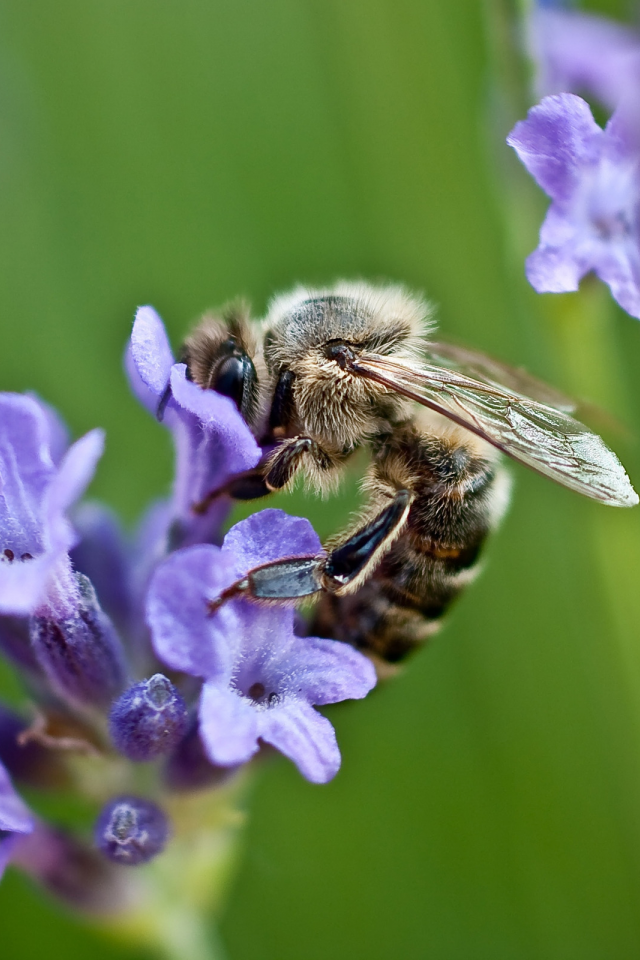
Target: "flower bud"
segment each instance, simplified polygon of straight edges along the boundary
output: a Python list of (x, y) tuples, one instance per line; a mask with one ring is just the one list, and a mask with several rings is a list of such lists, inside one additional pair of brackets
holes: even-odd
[(169, 824), (163, 811), (154, 803), (148, 800), (130, 796), (123, 796), (110, 801), (103, 809), (98, 819), (95, 830), (95, 841), (104, 856), (114, 862), (126, 865), (138, 865), (149, 861), (163, 850), (169, 834)]
[(109, 719), (109, 727), (113, 743), (122, 754), (134, 761), (148, 761), (171, 751), (184, 735), (187, 725), (187, 709), (184, 701), (173, 684), (164, 676), (159, 673), (130, 687), (113, 705)]
[(30, 620), (30, 632), (33, 649), (53, 688), (59, 693), (77, 703), (88, 706), (106, 706), (121, 689), (124, 681), (124, 671), (121, 647), (113, 626), (101, 609), (91, 582), (80, 573), (71, 573), (55, 600), (41, 607)]

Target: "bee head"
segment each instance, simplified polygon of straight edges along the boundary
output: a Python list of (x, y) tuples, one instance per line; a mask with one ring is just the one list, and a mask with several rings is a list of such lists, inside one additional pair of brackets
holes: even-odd
[(423, 342), (428, 309), (425, 303), (398, 287), (375, 287), (360, 283), (341, 283), (328, 290), (313, 290), (299, 288), (288, 295), (278, 297), (271, 305), (265, 324), (264, 359), (271, 376), (277, 380), (285, 374), (290, 377), (298, 429), (337, 451), (356, 445), (401, 403), (388, 389), (354, 375), (349, 366), (359, 357), (372, 354), (406, 358), (415, 356)]

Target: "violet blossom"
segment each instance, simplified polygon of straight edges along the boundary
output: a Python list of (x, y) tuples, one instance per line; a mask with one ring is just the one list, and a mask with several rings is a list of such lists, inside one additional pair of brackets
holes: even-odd
[(90, 481), (103, 449), (103, 433), (99, 430), (92, 431), (72, 445), (57, 464), (55, 455), (60, 453), (58, 436), (49, 411), (33, 397), (3, 392), (0, 396), (0, 613), (20, 615), (32, 613), (44, 599), (52, 581), (64, 579), (69, 570), (67, 555), (78, 538), (65, 514)]
[(640, 31), (596, 14), (563, 8), (561, 4), (533, 2), (527, 25), (527, 45), (536, 70), (535, 87), (538, 97), (567, 92), (592, 95), (612, 111), (630, 95), (637, 97), (640, 90)]
[(60, 432), (51, 412), (32, 397), (0, 393), (0, 606), (0, 614), (30, 616), (30, 635), (33, 652), (55, 692), (84, 704), (108, 703), (121, 687), (125, 675), (119, 641), (111, 624), (99, 606), (91, 582), (74, 570), (68, 553), (78, 538), (65, 514), (88, 485), (104, 445), (102, 430), (93, 430), (62, 453)]
[(528, 112), (527, 119), (516, 124), (507, 139), (527, 169), (553, 201), (540, 231), (540, 245), (526, 260), (527, 279), (538, 292), (576, 291), (582, 278), (591, 270), (609, 286), (616, 301), (631, 315), (640, 318), (640, 144), (638, 130), (623, 107), (615, 112), (604, 130), (597, 125), (586, 102), (577, 96), (565, 93), (545, 98)]
[(181, 545), (219, 539), (221, 524), (229, 509), (230, 499), (224, 495), (218, 498), (202, 516), (192, 509), (213, 491), (221, 487), (232, 475), (254, 467), (260, 459), (261, 451), (252, 434), (232, 400), (212, 390), (204, 390), (188, 379), (186, 364), (175, 362), (162, 320), (151, 306), (142, 306), (137, 312), (125, 363), (130, 382), (135, 394), (154, 416), (160, 416), (172, 433), (176, 450), (176, 471), (171, 505), (169, 513), (173, 528), (173, 540)]
[(243, 599), (231, 599), (210, 616), (206, 604), (256, 566), (290, 555), (320, 555), (323, 549), (309, 522), (303, 519), (289, 517), (279, 510), (267, 509), (232, 527), (221, 547), (201, 545), (176, 552), (158, 568), (151, 583), (146, 612), (156, 653), (169, 666), (204, 679), (199, 709), (201, 738), (211, 761), (218, 765), (234, 765), (250, 760), (263, 740), (293, 760), (307, 779), (320, 783), (332, 779), (341, 764), (333, 726), (312, 707), (365, 696), (375, 686), (375, 671), (370, 661), (350, 646), (327, 639), (297, 636), (294, 631), (294, 609), (288, 605), (262, 606)]

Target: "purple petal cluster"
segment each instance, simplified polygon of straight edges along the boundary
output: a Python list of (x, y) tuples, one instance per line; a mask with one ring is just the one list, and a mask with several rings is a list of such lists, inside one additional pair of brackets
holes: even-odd
[(235, 765), (246, 761), (259, 750), (261, 741), (271, 745), (293, 760), (306, 778), (319, 784), (332, 778), (340, 767), (340, 755), (331, 724), (312, 707), (365, 696), (375, 685), (375, 672), (369, 660), (350, 647), (331, 640), (296, 636), (292, 607), (256, 605), (242, 599), (231, 600), (210, 616), (207, 603), (254, 567), (288, 555), (322, 553), (321, 543), (306, 520), (288, 517), (279, 510), (265, 510), (234, 526), (219, 549), (212, 545), (195, 546), (172, 555), (156, 571), (149, 590), (147, 611), (154, 644), (159, 657), (173, 668), (204, 678), (199, 708), (200, 733), (212, 764)]
[[(295, 632), (301, 616), (288, 602), (263, 605), (234, 597), (211, 614), (209, 602), (257, 566), (283, 557), (323, 555), (322, 545), (308, 521), (267, 509), (234, 526), (223, 539), (220, 527), (231, 502), (227, 496), (213, 497), (206, 513), (193, 508), (235, 474), (255, 467), (263, 453), (231, 399), (189, 381), (184, 364), (175, 363), (162, 322), (152, 308), (142, 307), (137, 314), (127, 354), (127, 368), (134, 391), (148, 409), (170, 429), (176, 446), (176, 475), (171, 498), (150, 506), (133, 536), (124, 533), (115, 515), (100, 503), (79, 502), (103, 452), (103, 433), (96, 429), (72, 444), (56, 413), (32, 395), (0, 394), (0, 649), (27, 681), (33, 712), (29, 723), (0, 706), (0, 809), (0, 874), (9, 860), (80, 910), (117, 901), (113, 864), (141, 865), (160, 854), (172, 831), (161, 801), (166, 794), (219, 788), (267, 744), (291, 758), (308, 780), (323, 784), (339, 771), (340, 755), (332, 725), (315, 707), (366, 696), (377, 680), (371, 662), (348, 645)], [(82, 840), (33, 817), (16, 792), (11, 780), (41, 790), (71, 783), (67, 759), (72, 756), (81, 768), (83, 758), (90, 757), (90, 775), (73, 782), (90, 784), (91, 795), (106, 798), (97, 817), (92, 849)], [(123, 793), (111, 799), (109, 784), (116, 782)], [(137, 796), (140, 783), (147, 784), (149, 796)], [(148, 765), (142, 777), (136, 772), (139, 763)]]
[(538, 292), (561, 292), (577, 290), (580, 280), (591, 270), (610, 287), (613, 297), (632, 316), (640, 318), (640, 133), (631, 114), (622, 106), (614, 113), (604, 130), (595, 122), (588, 104), (577, 96), (567, 93), (548, 97), (529, 111), (527, 119), (516, 124), (506, 141), (516, 150), (521, 161), (553, 201), (540, 231), (540, 245), (526, 260), (526, 272), (528, 280)]

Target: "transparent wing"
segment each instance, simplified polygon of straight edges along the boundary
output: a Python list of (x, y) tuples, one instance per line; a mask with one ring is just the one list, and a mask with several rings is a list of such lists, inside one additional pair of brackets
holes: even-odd
[(638, 498), (621, 463), (599, 437), (564, 411), (513, 392), (504, 386), (472, 378), (461, 372), (428, 362), (416, 366), (391, 360), (383, 356), (369, 355), (357, 359), (351, 366), (354, 373), (375, 381), (441, 414), (484, 439), (512, 458), (567, 487), (606, 504), (618, 506), (632, 506), (638, 503)]
[(520, 368), (515, 368), (501, 362), (479, 351), (455, 344), (440, 341), (436, 342), (430, 341), (427, 346), (427, 354), (429, 362), (476, 380), (494, 388), (536, 401), (567, 413), (574, 413), (577, 407), (577, 402)]

